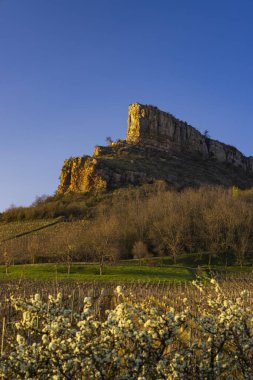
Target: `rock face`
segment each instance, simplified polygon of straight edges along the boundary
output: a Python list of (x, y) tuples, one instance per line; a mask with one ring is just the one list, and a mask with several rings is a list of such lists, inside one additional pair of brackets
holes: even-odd
[(248, 158), (243, 155), (240, 151), (233, 147), (211, 139), (201, 134), (198, 130), (184, 122), (177, 119), (170, 114), (162, 111), (155, 107), (134, 103), (129, 106), (128, 127), (127, 142), (144, 146), (154, 148), (168, 152), (180, 152), (184, 151), (200, 153), (204, 158), (212, 157), (221, 162), (225, 162), (240, 167), (246, 171), (253, 172), (253, 157)]
[(176, 188), (181, 188), (187, 186), (198, 186), (204, 184), (217, 184), (227, 186), (236, 186), (244, 188), (253, 187), (253, 157), (245, 157), (240, 151), (233, 147), (212, 139), (202, 134), (198, 130), (168, 113), (161, 111), (156, 107), (134, 103), (129, 106), (128, 129), (126, 140), (115, 142), (107, 147), (96, 146), (92, 157), (87, 156), (72, 158), (65, 160), (61, 173), (58, 193), (72, 192), (86, 192), (92, 190), (105, 190), (130, 185), (136, 185), (163, 179)]
[(60, 180), (60, 184), (58, 188), (58, 193), (73, 192), (85, 192), (89, 191), (93, 189), (102, 190), (107, 188), (107, 183), (102, 177), (103, 173), (100, 173), (97, 160), (88, 156), (81, 157), (77, 157), (68, 159), (64, 161), (64, 165), (61, 171)]

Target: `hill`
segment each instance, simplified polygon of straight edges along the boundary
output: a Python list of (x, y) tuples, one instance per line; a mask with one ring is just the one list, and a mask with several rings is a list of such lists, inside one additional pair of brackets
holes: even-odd
[(170, 114), (162, 111), (155, 107), (134, 103), (129, 106), (127, 139), (113, 142), (107, 147), (96, 146), (92, 156), (75, 157), (65, 160), (61, 173), (58, 194), (62, 194), (70, 192), (87, 192), (91, 190), (108, 190), (132, 185), (134, 186), (146, 183), (152, 183), (158, 180), (165, 180), (172, 188), (181, 189), (187, 187), (206, 185), (222, 185), (226, 187), (236, 186), (245, 189), (253, 186), (253, 157), (246, 157), (236, 148), (211, 139), (188, 124), (177, 119)]
[(22, 263), (63, 262), (69, 267), (73, 261), (97, 262), (102, 267), (104, 262), (114, 263), (119, 260), (169, 256), (174, 265), (184, 254), (192, 261), (191, 253), (197, 256), (196, 266), (205, 258), (204, 263), (219, 262), (223, 265), (234, 264), (244, 265), (252, 263), (253, 239), (253, 190), (253, 158), (245, 156), (235, 148), (211, 139), (186, 123), (152, 106), (145, 106), (135, 103), (129, 107), (128, 131), (126, 140), (111, 142), (108, 147), (96, 147), (92, 157), (87, 156), (72, 158), (65, 161), (61, 174), (61, 180), (57, 193), (53, 196), (39, 199), (29, 207), (12, 208), (0, 215), (0, 264)]
[[(0, 223), (0, 264), (54, 262), (64, 262), (70, 269), (70, 264), (74, 261), (96, 262), (102, 265), (106, 262), (112, 264), (124, 259), (147, 259), (170, 256), (170, 263), (177, 264), (184, 256), (183, 263), (193, 266), (193, 253), (196, 258), (195, 266), (209, 263), (251, 265), (253, 248), (253, 190), (226, 189), (219, 187), (201, 187), (197, 189), (187, 189), (180, 191), (171, 190), (163, 181), (147, 184), (136, 187), (119, 189), (104, 193), (68, 193), (49, 198), (40, 203), (29, 208), (12, 209), (1, 215)], [(63, 211), (63, 217), (54, 216)]]

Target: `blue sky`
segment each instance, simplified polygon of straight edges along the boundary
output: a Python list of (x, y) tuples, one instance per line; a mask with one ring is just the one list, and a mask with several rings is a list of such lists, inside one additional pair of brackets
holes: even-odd
[(132, 102), (151, 104), (171, 113), (202, 131), (207, 129), (212, 137), (236, 146), (246, 155), (253, 155), (252, 143), (253, 133), (252, 87), (253, 79), (253, 2), (249, 0), (189, 1), (151, 0), (0, 0), (0, 169), (1, 175), (0, 198), (0, 211), (13, 204), (28, 205), (34, 200), (36, 195), (51, 194), (57, 189), (62, 162), (68, 157), (92, 153), (94, 145), (104, 145), (106, 136), (119, 139), (125, 137), (127, 126), (127, 107)]

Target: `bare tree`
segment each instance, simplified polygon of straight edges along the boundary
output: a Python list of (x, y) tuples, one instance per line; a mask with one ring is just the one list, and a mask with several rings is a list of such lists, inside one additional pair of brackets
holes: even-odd
[(141, 263), (141, 259), (149, 257), (150, 254), (149, 254), (147, 246), (143, 241), (136, 241), (133, 246), (132, 251), (133, 256), (135, 259), (139, 259), (139, 266)]
[(31, 236), (27, 237), (27, 248), (28, 254), (30, 258), (30, 262), (33, 264), (35, 264), (38, 253), (39, 255), (40, 249), (40, 239), (38, 235), (29, 235)]
[(100, 215), (96, 222), (91, 224), (89, 229), (87, 230), (86, 239), (87, 246), (91, 251), (93, 253), (93, 257), (98, 261), (99, 267), (100, 275), (102, 275), (105, 261), (116, 259), (119, 253), (118, 246), (118, 235), (119, 231), (116, 223), (116, 219), (112, 217), (111, 218), (105, 215)]
[(251, 238), (253, 230), (253, 215), (252, 211), (248, 206), (248, 205), (244, 203), (237, 199), (235, 203), (234, 216), (234, 227), (232, 244), (233, 250), (234, 248), (235, 255), (240, 266), (243, 266), (245, 262), (245, 254), (249, 251), (251, 243)]
[(86, 227), (82, 223), (74, 222), (70, 222), (68, 223), (61, 223), (54, 232), (53, 238), (54, 238), (53, 246), (54, 248), (52, 252), (53, 256), (55, 256), (59, 261), (64, 263), (67, 267), (67, 272), (69, 276), (71, 268), (73, 261), (79, 259), (80, 249), (82, 244), (83, 234), (85, 233)]
[(185, 239), (186, 219), (184, 213), (183, 213), (177, 198), (173, 200), (168, 198), (166, 203), (163, 202), (163, 211), (161, 210), (161, 214), (158, 220), (154, 220), (152, 229), (153, 235), (156, 235), (155, 239), (157, 242), (157, 235), (160, 242), (159, 244), (161, 249), (172, 256), (174, 263), (176, 263), (178, 255), (182, 253), (184, 249), (185, 245)]

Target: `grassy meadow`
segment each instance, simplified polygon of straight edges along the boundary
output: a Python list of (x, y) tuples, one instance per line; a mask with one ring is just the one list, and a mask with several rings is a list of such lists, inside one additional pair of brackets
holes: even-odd
[(104, 281), (125, 282), (137, 281), (144, 282), (173, 282), (188, 281), (194, 279), (194, 271), (181, 266), (161, 267), (155, 267), (135, 265), (121, 265), (105, 266), (103, 269), (103, 274), (100, 276), (99, 265), (95, 264), (73, 264), (70, 269), (70, 273), (68, 275), (68, 267), (63, 264), (27, 264), (23, 265), (8, 266), (6, 274), (6, 267), (2, 265), (0, 268), (0, 280), (18, 280), (22, 279), (47, 280), (67, 280), (90, 281)]

